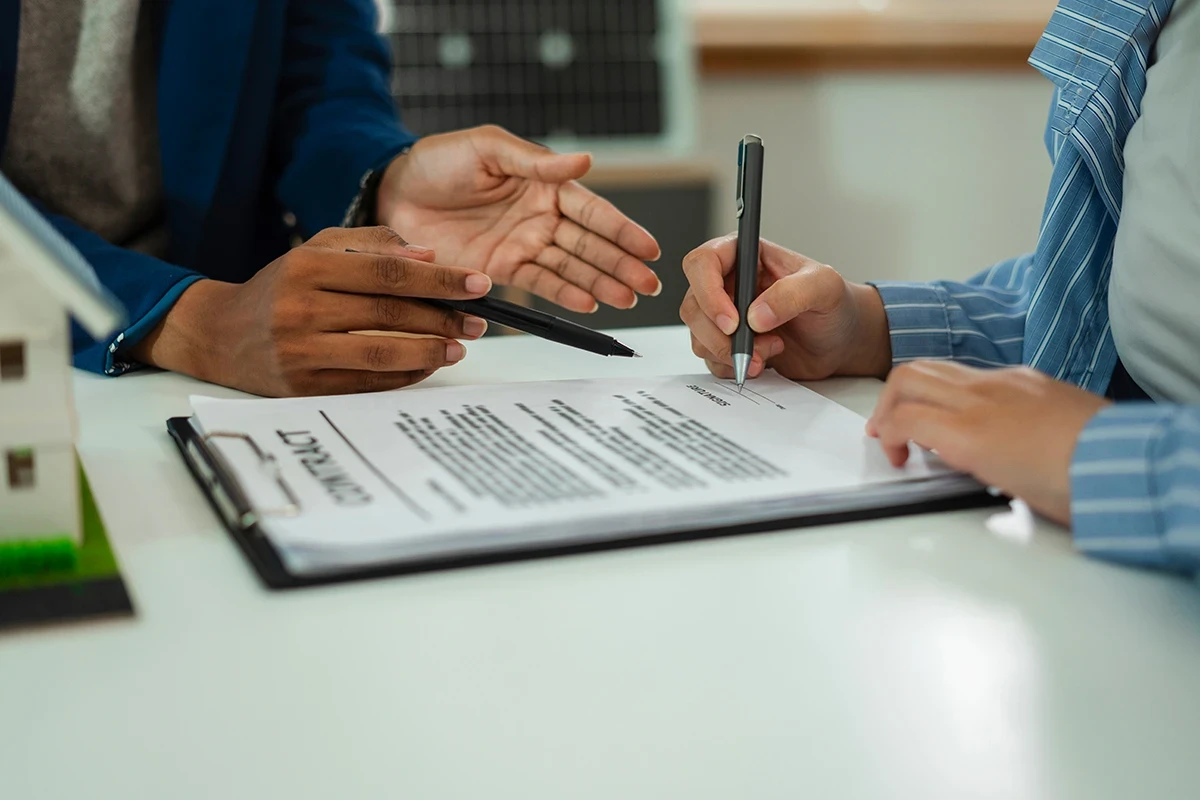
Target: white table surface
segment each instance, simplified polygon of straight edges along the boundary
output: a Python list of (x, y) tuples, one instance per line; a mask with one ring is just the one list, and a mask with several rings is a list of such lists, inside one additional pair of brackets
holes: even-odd
[[(108, 379), (79, 375), (80, 450), (138, 610), (137, 617), (0, 634), (0, 797), (7, 798), (606, 798), (1200, 798), (1200, 587), (1181, 580), (1099, 564), (1074, 554), (1064, 531), (1044, 524), (1027, 538), (994, 534), (984, 524), (993, 511), (951, 513), (526, 562), (283, 593), (266, 592), (201, 497), (163, 429), (166, 417), (188, 413), (188, 393), (235, 394), (164, 373)], [(681, 327), (621, 333), (647, 357), (636, 361), (592, 359), (537, 340), (503, 337), (471, 345), (467, 361), (434, 377), (434, 384), (697, 371)], [(868, 413), (879, 383), (829, 382), (822, 390), (858, 411)]]

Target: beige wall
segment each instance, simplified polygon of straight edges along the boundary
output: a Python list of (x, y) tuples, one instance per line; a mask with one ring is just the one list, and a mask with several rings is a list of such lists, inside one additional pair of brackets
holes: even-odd
[(767, 145), (763, 235), (835, 266), (850, 278), (923, 279), (966, 276), (998, 260), (1033, 248), (1051, 166), (1041, 138), (1050, 96), (1049, 82), (1031, 70), (1001, 74), (869, 73), (759, 77), (700, 78), (697, 153), (718, 175), (714, 234), (734, 229), (734, 171), (737, 140), (746, 132), (762, 134)]

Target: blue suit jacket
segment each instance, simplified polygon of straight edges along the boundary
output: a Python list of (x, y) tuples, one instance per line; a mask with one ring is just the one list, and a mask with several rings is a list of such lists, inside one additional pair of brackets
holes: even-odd
[[(47, 213), (47, 218), (90, 261), (103, 284), (125, 304), (131, 324), (114, 342), (93, 342), (77, 326), (74, 331), (75, 363), (81, 368), (116, 375), (121, 369), (121, 349), (139, 340), (158, 322), (187, 286), (202, 276), (239, 283), (287, 250), (292, 232), (283, 220), (290, 211), (302, 236), (340, 223), (364, 174), (385, 164), (415, 139), (400, 126), (389, 90), (390, 53), (376, 32), (377, 12), (373, 0), (157, 0), (158, 124), (170, 251), (165, 261), (116, 247), (61, 216)], [(15, 80), (20, 2), (0, 2), (0, 154), (7, 135)]]

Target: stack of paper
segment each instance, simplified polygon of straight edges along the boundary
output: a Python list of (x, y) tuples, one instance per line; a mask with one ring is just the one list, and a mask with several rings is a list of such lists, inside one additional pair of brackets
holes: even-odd
[[(891, 467), (877, 442), (863, 435), (863, 418), (803, 387), (771, 374), (750, 383), (741, 395), (730, 383), (705, 375), (594, 381), (589, 380), (407, 390), (371, 395), (273, 400), (191, 399), (201, 432), (235, 434), (210, 439), (259, 513), (260, 524), (291, 572), (311, 575), (421, 557), (466, 555), (602, 542), (887, 506), (980, 491), (980, 486), (918, 450), (902, 470)], [(277, 461), (280, 480), (264, 469), (253, 444)]]

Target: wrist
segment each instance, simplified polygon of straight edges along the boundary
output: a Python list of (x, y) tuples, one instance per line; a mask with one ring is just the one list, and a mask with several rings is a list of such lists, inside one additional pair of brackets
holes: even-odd
[(221, 309), (229, 307), (238, 285), (212, 280), (201, 280), (187, 288), (157, 326), (143, 339), (130, 349), (130, 354), (140, 362), (162, 369), (177, 372), (211, 382), (220, 382), (221, 353), (226, 349), (220, 337), (225, 327), (217, 324)]
[(373, 189), (374, 224), (394, 227), (394, 223), (400, 203), (401, 195), (399, 188), (402, 184), (402, 176), (408, 164), (408, 149), (394, 158), (382, 171), (379, 179)]
[(851, 351), (840, 373), (849, 376), (886, 378), (892, 368), (892, 356), (890, 334), (886, 311), (882, 298), (875, 287), (863, 284), (847, 284), (854, 305), (856, 321)]

